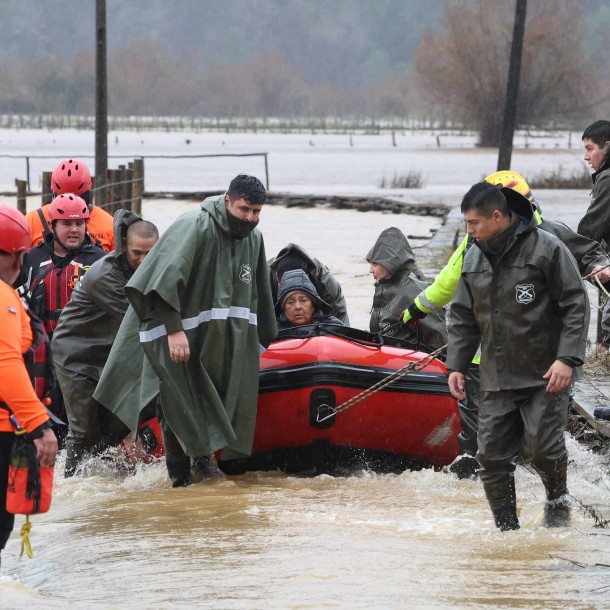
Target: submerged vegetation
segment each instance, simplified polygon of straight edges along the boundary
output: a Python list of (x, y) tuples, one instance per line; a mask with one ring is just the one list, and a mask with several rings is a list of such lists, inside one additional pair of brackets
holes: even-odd
[(425, 185), (421, 176), (421, 172), (417, 170), (410, 170), (406, 173), (402, 174), (395, 172), (393, 178), (390, 180), (383, 176), (379, 183), (379, 188), (384, 189), (389, 188), (393, 189), (398, 188), (421, 188)]
[(549, 189), (576, 189), (591, 188), (591, 177), (588, 171), (584, 168), (580, 171), (574, 171), (570, 174), (566, 173), (562, 165), (558, 168), (549, 173), (540, 173), (535, 175), (529, 180), (529, 184), (532, 189), (542, 188)]

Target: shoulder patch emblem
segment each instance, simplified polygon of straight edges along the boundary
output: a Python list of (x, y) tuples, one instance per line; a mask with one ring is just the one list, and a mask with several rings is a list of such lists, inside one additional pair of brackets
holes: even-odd
[(250, 265), (246, 264), (242, 264), (240, 270), (239, 274), (239, 278), (242, 282), (247, 283), (251, 283), (252, 279), (252, 271)]
[(516, 294), (516, 301), (521, 304), (529, 304), (535, 300), (535, 293), (533, 284), (520, 284), (515, 286)]

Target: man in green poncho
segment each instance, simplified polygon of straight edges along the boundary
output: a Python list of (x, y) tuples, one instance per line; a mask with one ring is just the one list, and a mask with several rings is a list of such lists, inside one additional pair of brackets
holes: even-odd
[(277, 335), (277, 330), (262, 235), (255, 229), (266, 194), (264, 186), (256, 177), (239, 175), (232, 181), (226, 194), (207, 198), (199, 210), (182, 215), (167, 230), (124, 289), (131, 304), (124, 319), (94, 395), (96, 399), (119, 417), (134, 432), (137, 428), (139, 411), (157, 396), (161, 397), (159, 412), (166, 451), (166, 463), (174, 487), (190, 483), (190, 456), (205, 456), (223, 448), (223, 460), (250, 455), (255, 427), (260, 352)]

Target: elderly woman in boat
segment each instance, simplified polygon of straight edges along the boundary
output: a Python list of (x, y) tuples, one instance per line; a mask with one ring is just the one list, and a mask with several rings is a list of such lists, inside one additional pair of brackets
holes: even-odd
[(279, 330), (316, 323), (323, 323), (343, 325), (339, 319), (331, 315), (332, 307), (320, 298), (313, 284), (306, 273), (301, 269), (285, 272), (278, 287), (278, 297), (275, 307)]

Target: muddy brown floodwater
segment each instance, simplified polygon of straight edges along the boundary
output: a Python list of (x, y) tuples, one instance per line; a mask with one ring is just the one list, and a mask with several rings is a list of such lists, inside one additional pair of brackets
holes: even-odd
[[(451, 473), (431, 469), (394, 475), (360, 472), (343, 478), (294, 476), (277, 473), (254, 473), (199, 482), (188, 488), (171, 490), (162, 462), (139, 466), (135, 473), (127, 473), (108, 460), (91, 463), (89, 477), (61, 478), (63, 455), (58, 464), (56, 490), (51, 512), (33, 518), (34, 560), (18, 559), (21, 518), (1, 560), (0, 608), (367, 608), (557, 608), (586, 609), (610, 607), (610, 530), (596, 527), (592, 518), (574, 503), (570, 527), (552, 530), (540, 527), (545, 495), (538, 477), (519, 466), (516, 475), (521, 531), (501, 533), (495, 528), (479, 480), (459, 480)], [(373, 289), (364, 256), (382, 229), (392, 225), (421, 236), (439, 220), (334, 210), (292, 210), (268, 208), (261, 222), (269, 257), (291, 240), (300, 244), (331, 267), (343, 285), (353, 326), (366, 327)], [(610, 482), (608, 462), (569, 438), (569, 488), (573, 497), (610, 519)], [(165, 226), (187, 204), (153, 205), (144, 209), (148, 217)]]

